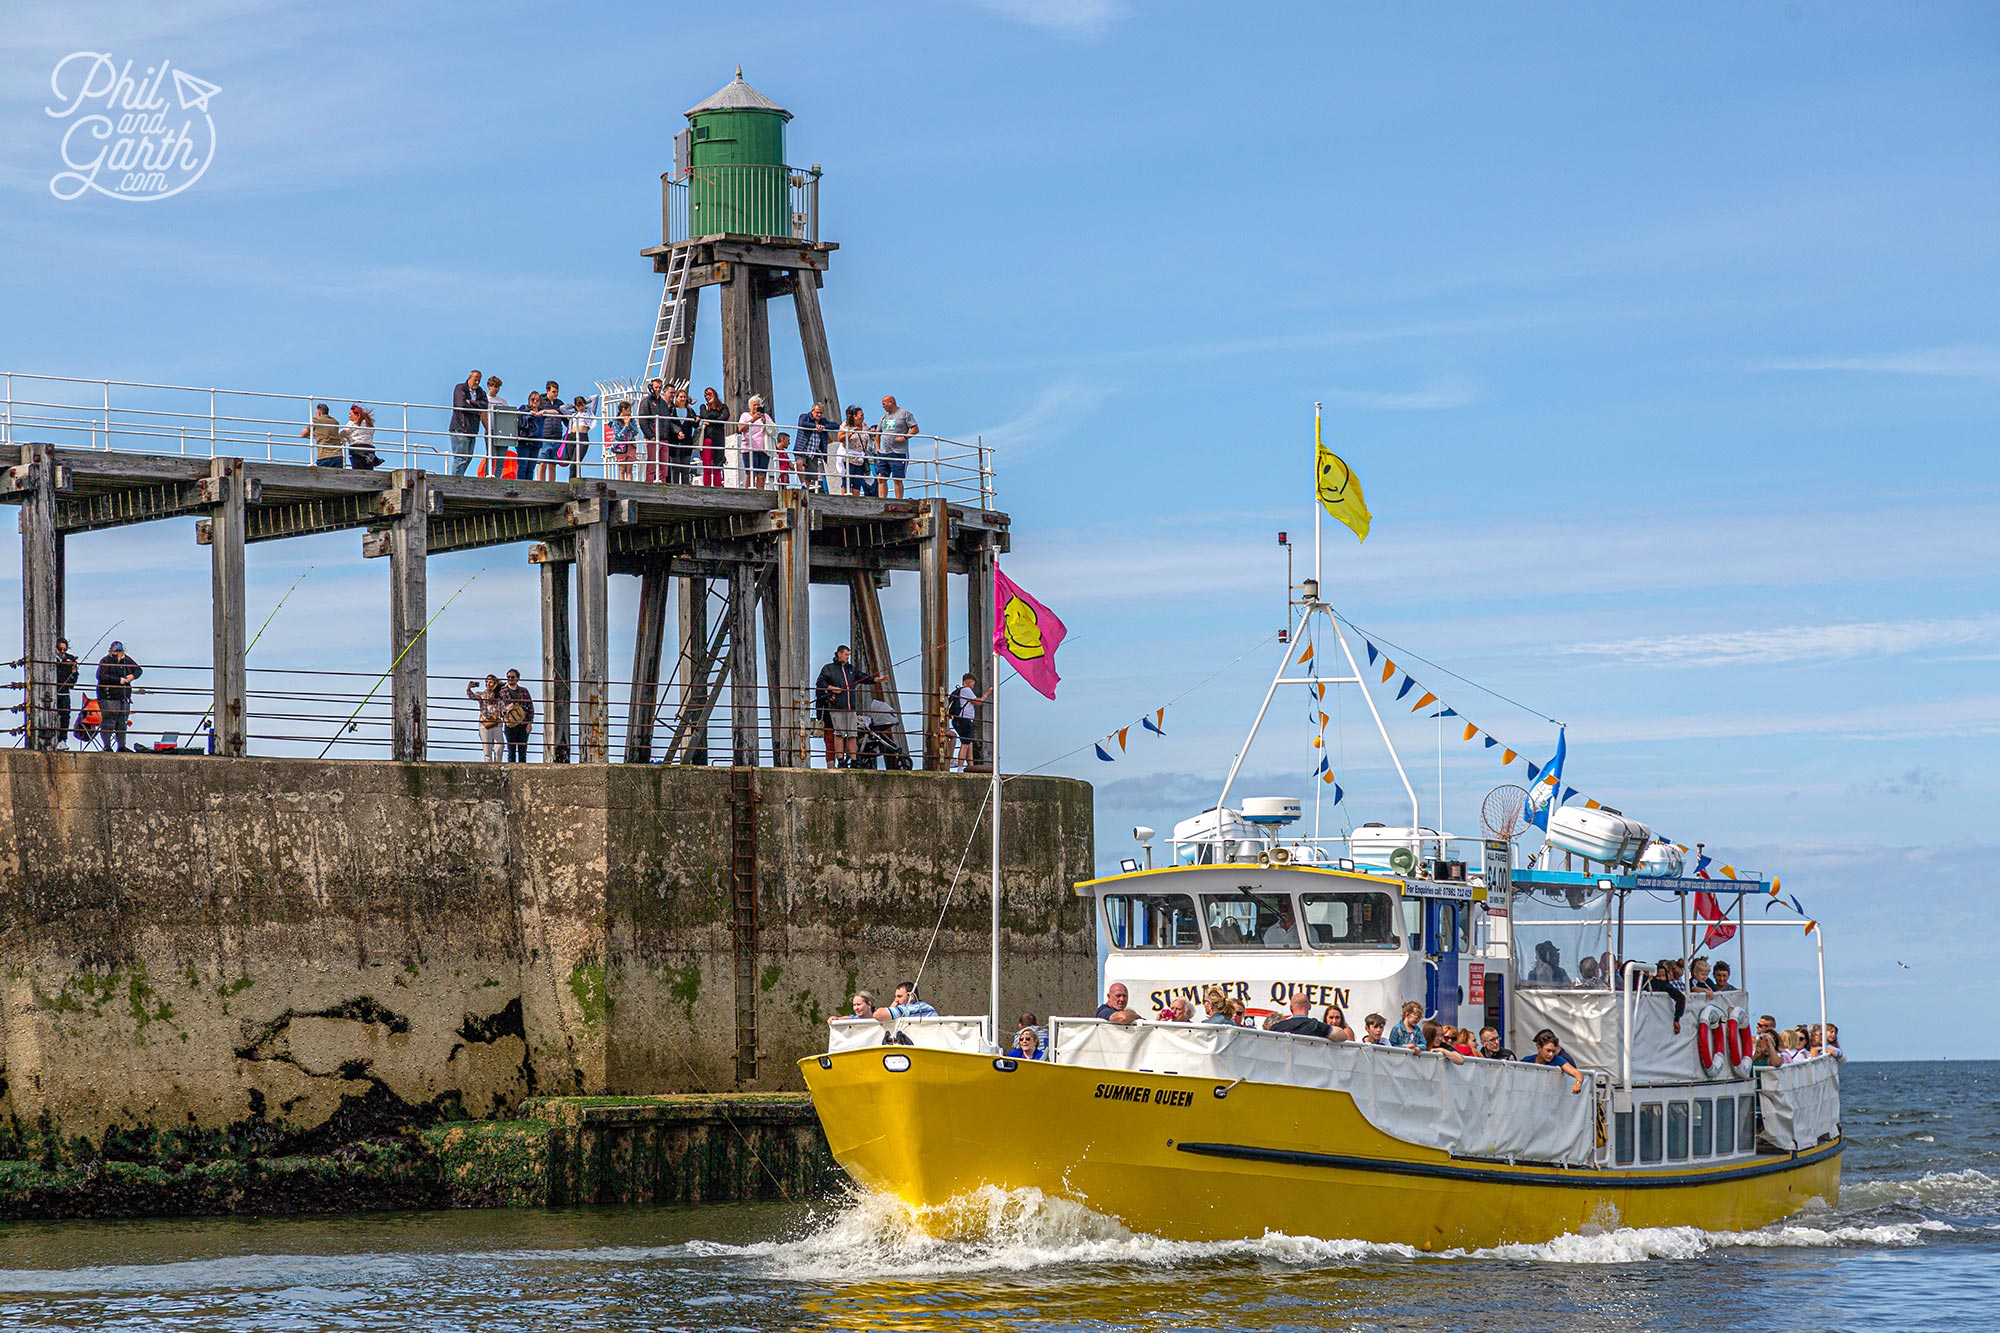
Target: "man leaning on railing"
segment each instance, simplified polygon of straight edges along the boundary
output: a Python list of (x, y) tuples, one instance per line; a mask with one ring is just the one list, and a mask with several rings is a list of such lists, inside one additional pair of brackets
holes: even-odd
[(477, 434), (490, 402), (481, 384), (481, 372), (474, 368), (453, 391), (453, 410), (449, 424), (452, 453), (451, 475), (464, 476), (470, 468)]

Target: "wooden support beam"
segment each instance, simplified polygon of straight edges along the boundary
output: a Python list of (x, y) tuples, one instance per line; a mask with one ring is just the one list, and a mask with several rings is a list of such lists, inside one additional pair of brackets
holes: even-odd
[(949, 685), (949, 595), (948, 570), (949, 536), (945, 500), (933, 499), (925, 502), (929, 512), (929, 530), (919, 549), (919, 626), (921, 661), (924, 768), (935, 770), (948, 770), (952, 751), (941, 713), (941, 702)]
[(832, 365), (823, 313), (816, 287), (810, 282), (799, 282), (794, 288), (793, 297), (806, 370), (812, 399), (825, 405), (828, 416), (835, 421), (842, 419), (842, 408)]
[[(979, 683), (979, 693), (986, 693), (993, 688), (994, 578), (995, 557), (990, 544), (981, 541), (966, 552), (966, 668)], [(992, 753), (993, 708), (989, 705), (978, 709), (973, 744), (973, 762), (977, 765), (989, 764)]]
[(873, 574), (858, 571), (850, 575), (850, 601), (851, 645), (861, 669), (880, 678), (873, 688), (876, 696), (887, 704), (896, 715), (895, 738), (905, 753), (912, 753), (901, 700), (896, 684), (894, 659), (890, 649), (879, 600), (878, 588)]
[(813, 678), (810, 637), (811, 537), (812, 492), (789, 489), (778, 494), (791, 519), (776, 536), (777, 558), (773, 571), (776, 596), (766, 628), (771, 638), (773, 681), (777, 704), (773, 717), (787, 764), (810, 767), (813, 709), (810, 689)]
[(580, 706), (581, 758), (586, 763), (608, 763), (610, 715), (608, 652), (608, 524), (601, 518), (578, 527), (574, 544), (577, 608), (578, 701)]
[(567, 561), (540, 561), (542, 650), (541, 711), (544, 763), (569, 763), (571, 758), (571, 715), (572, 673), (570, 611), (570, 565)]
[(741, 767), (756, 766), (758, 758), (757, 668), (755, 661), (758, 567), (740, 562), (730, 570), (729, 675), (732, 745), (732, 764)]
[[(245, 527), (250, 487), (241, 458), (212, 459), (207, 487), (211, 504), (212, 640), (213, 720), (216, 754), (237, 757), (247, 754), (246, 608)], [(189, 743), (198, 743), (199, 737), (188, 737)]]
[(754, 366), (752, 349), (753, 325), (750, 270), (738, 267), (730, 281), (720, 286), (723, 369), (722, 396), (732, 419), (746, 409), (748, 397), (755, 391), (753, 378)]
[(785, 700), (781, 686), (781, 657), (782, 638), (777, 590), (777, 570), (772, 565), (758, 567), (762, 637), (766, 716), (769, 720), (769, 739), (773, 767), (792, 767), (789, 729), (786, 724)]
[(21, 505), (24, 648), (27, 686), (25, 743), (32, 749), (51, 749), (59, 738), (56, 683), (56, 641), (63, 633), (61, 624), (60, 555), (62, 539), (57, 523), (56, 470), (53, 447), (43, 443), (22, 445), (22, 466), (12, 471)]
[(749, 325), (750, 380), (754, 393), (762, 397), (766, 413), (776, 416), (769, 323), (769, 295), (752, 282)]
[[(400, 511), (390, 529), (391, 668), (393, 705), (392, 724), (392, 758), (414, 762), (425, 758), (427, 735), (427, 577), (428, 491), (426, 475), (422, 471), (395, 470), (390, 475)], [(245, 528), (255, 527), (254, 512)]]
[[(187, 515), (205, 513), (216, 504), (213, 479), (206, 478), (193, 481), (167, 481), (103, 491), (61, 499), (58, 504), (57, 523), (64, 532), (96, 531)], [(259, 486), (247, 481), (243, 483), (249, 503), (257, 503)]]
[(671, 577), (664, 569), (650, 569), (642, 573), (626, 730), (625, 763), (651, 763), (655, 713), (658, 702)]

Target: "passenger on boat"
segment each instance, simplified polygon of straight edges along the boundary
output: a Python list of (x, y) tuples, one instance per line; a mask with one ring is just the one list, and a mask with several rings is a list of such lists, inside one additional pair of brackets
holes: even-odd
[(1017, 1024), (1017, 1028), (1033, 1028), (1036, 1032), (1040, 1044), (1045, 1051), (1049, 1044), (1049, 1035), (1047, 1027), (1041, 1024), (1035, 1014), (1031, 1011), (1025, 1011), (1021, 1014)]
[(1441, 1054), (1455, 1064), (1463, 1065), (1465, 1057), (1451, 1043), (1449, 1036), (1452, 1029), (1433, 1020), (1429, 1020), (1422, 1023), (1425, 1053)]
[(1712, 972), (1713, 989), (1719, 993), (1733, 989), (1730, 983), (1731, 967), (1727, 962), (1718, 962), (1713, 965)]
[(1186, 1023), (1193, 1021), (1192, 1002), (1188, 996), (1175, 996), (1160, 1013), (1157, 1021)]
[(1106, 1001), (1097, 1008), (1095, 1015), (1097, 1019), (1119, 1024), (1129, 1024), (1139, 1021), (1140, 1015), (1130, 1008), (1128, 987), (1123, 983), (1114, 982), (1107, 988)]
[(866, 991), (859, 991), (852, 996), (850, 1013), (846, 1015), (830, 1015), (827, 1022), (834, 1023), (847, 1018), (874, 1018), (877, 1007), (873, 995)]
[(1355, 1032), (1347, 1025), (1342, 1008), (1337, 1005), (1330, 1005), (1324, 1012), (1323, 1019), (1329, 1030), (1328, 1036), (1330, 1040), (1352, 1042), (1356, 1040)]
[(1560, 966), (1560, 951), (1553, 941), (1545, 940), (1535, 944), (1536, 964), (1530, 969), (1527, 980), (1531, 984), (1551, 986), (1567, 986), (1571, 984), (1569, 974)]
[(1516, 1059), (1515, 1053), (1502, 1045), (1499, 1032), (1492, 1026), (1482, 1027), (1479, 1036), (1479, 1055), (1484, 1058), (1512, 1061)]
[(874, 1016), (879, 1021), (906, 1018), (937, 1017), (939, 1012), (932, 1006), (918, 997), (915, 981), (906, 981), (896, 986), (892, 1005), (886, 1008), (876, 1009)]
[(1713, 993), (1717, 988), (1711, 978), (1710, 960), (1705, 957), (1697, 957), (1691, 961), (1687, 989), (1691, 992)]
[(1571, 1075), (1574, 1080), (1572, 1092), (1580, 1095), (1583, 1089), (1583, 1075), (1562, 1049), (1558, 1040), (1552, 1030), (1544, 1028), (1534, 1037), (1535, 1053), (1523, 1058), (1522, 1063), (1553, 1067)]
[(1038, 1060), (1046, 1060), (1046, 1053), (1041, 1044), (1037, 1030), (1031, 1026), (1024, 1026), (1017, 1032), (1013, 1047), (1005, 1052), (1006, 1057), (1015, 1059)]
[(1824, 1049), (1826, 1054), (1830, 1055), (1838, 1061), (1845, 1063), (1845, 1056), (1839, 1044), (1838, 1031), (1837, 1025), (1829, 1022), (1825, 1026), (1825, 1034)]
[(1675, 964), (1670, 960), (1659, 960), (1652, 975), (1642, 980), (1640, 989), (1668, 995), (1673, 1009), (1673, 1030), (1677, 1035), (1681, 1029), (1681, 1022), (1686, 1006), (1686, 1000), (1680, 989), (1673, 984), (1672, 977)]
[(1603, 989), (1604, 979), (1598, 959), (1587, 956), (1579, 960), (1577, 985), (1584, 988), (1595, 989)]
[(1204, 991), (1203, 1002), (1205, 1013), (1200, 1022), (1204, 1024), (1221, 1025), (1233, 1025), (1234, 1021), (1230, 1013), (1231, 1002), (1223, 991), (1220, 986), (1212, 985)]
[(1387, 1041), (1384, 1032), (1386, 1021), (1384, 1016), (1376, 1013), (1372, 1013), (1366, 1016), (1364, 1023), (1364, 1035), (1361, 1039), (1362, 1044), (1386, 1045)]
[(1449, 1029), (1449, 1038), (1454, 1048), (1463, 1056), (1472, 1057), (1478, 1054), (1476, 1037), (1470, 1028), (1454, 1027)]
[(1277, 905), (1278, 919), (1263, 932), (1262, 939), (1265, 948), (1295, 947), (1300, 943), (1290, 899), (1285, 897)]
[(1426, 1048), (1426, 1041), (1422, 1032), (1423, 1012), (1421, 1004), (1415, 1001), (1406, 1001), (1402, 1007), (1402, 1020), (1389, 1031), (1386, 1045), (1421, 1051)]
[(1756, 1034), (1761, 1037), (1767, 1035), (1772, 1036), (1775, 1045), (1777, 1034), (1776, 1020), (1774, 1016), (1767, 1014), (1759, 1017), (1756, 1024)]
[(1304, 1035), (1321, 1038), (1329, 1037), (1332, 1031), (1327, 1023), (1310, 1015), (1311, 1004), (1304, 992), (1298, 992), (1289, 999), (1289, 1015), (1272, 1022), (1270, 1031)]
[(1752, 1064), (1754, 1068), (1774, 1067), (1782, 1063), (1775, 1038), (1770, 1033), (1760, 1033), (1756, 1039)]

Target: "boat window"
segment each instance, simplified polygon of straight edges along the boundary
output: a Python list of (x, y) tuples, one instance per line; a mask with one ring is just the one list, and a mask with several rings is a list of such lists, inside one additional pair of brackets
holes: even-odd
[(1656, 1163), (1662, 1160), (1663, 1119), (1662, 1105), (1657, 1103), (1641, 1104), (1639, 1119), (1639, 1159), (1641, 1163)]
[(1459, 948), (1461, 952), (1469, 952), (1473, 944), (1473, 935), (1472, 924), (1474, 914), (1471, 903), (1460, 903), (1455, 907), (1459, 933)]
[(1628, 1110), (1614, 1113), (1614, 1136), (1615, 1162), (1619, 1165), (1630, 1165), (1634, 1159), (1634, 1113)]
[(1111, 947), (1117, 949), (1200, 949), (1201, 940), (1193, 897), (1185, 894), (1106, 894), (1104, 898), (1105, 919)]
[(1203, 895), (1202, 902), (1211, 947), (1217, 949), (1297, 949), (1299, 938), (1290, 894), (1280, 893), (1256, 893), (1247, 889), (1233, 895)]
[(1676, 1101), (1668, 1105), (1667, 1124), (1667, 1156), (1669, 1160), (1684, 1160), (1688, 1157), (1689, 1139), (1689, 1103)]
[(1692, 1105), (1692, 1152), (1695, 1157), (1708, 1157), (1712, 1151), (1714, 1103), (1708, 1099), (1696, 1099)]
[(1610, 956), (1612, 894), (1585, 885), (1516, 887), (1510, 902), (1510, 925), (1517, 985), (1572, 988), (1607, 989), (1611, 983), (1605, 969)]
[(1752, 1095), (1739, 1098), (1738, 1139), (1741, 1151), (1754, 1151), (1756, 1142), (1756, 1097)]
[(1715, 1149), (1718, 1155), (1730, 1155), (1736, 1151), (1734, 1098), (1724, 1097), (1717, 1100), (1717, 1114), (1714, 1127), (1715, 1135)]
[(1417, 951), (1423, 949), (1423, 929), (1424, 905), (1422, 899), (1406, 898), (1401, 901), (1405, 935), (1412, 950)]
[(1302, 915), (1306, 930), (1305, 943), (1313, 948), (1393, 948), (1398, 946), (1392, 901), (1386, 893), (1365, 891), (1361, 892), (1314, 893), (1301, 895)]

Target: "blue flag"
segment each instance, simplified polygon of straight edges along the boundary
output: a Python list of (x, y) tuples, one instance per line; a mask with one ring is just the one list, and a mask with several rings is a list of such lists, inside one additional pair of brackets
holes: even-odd
[(1535, 780), (1525, 801), (1523, 814), (1526, 822), (1547, 833), (1549, 812), (1560, 803), (1560, 782), (1566, 751), (1566, 728), (1560, 728), (1554, 757), (1540, 770), (1540, 778)]

